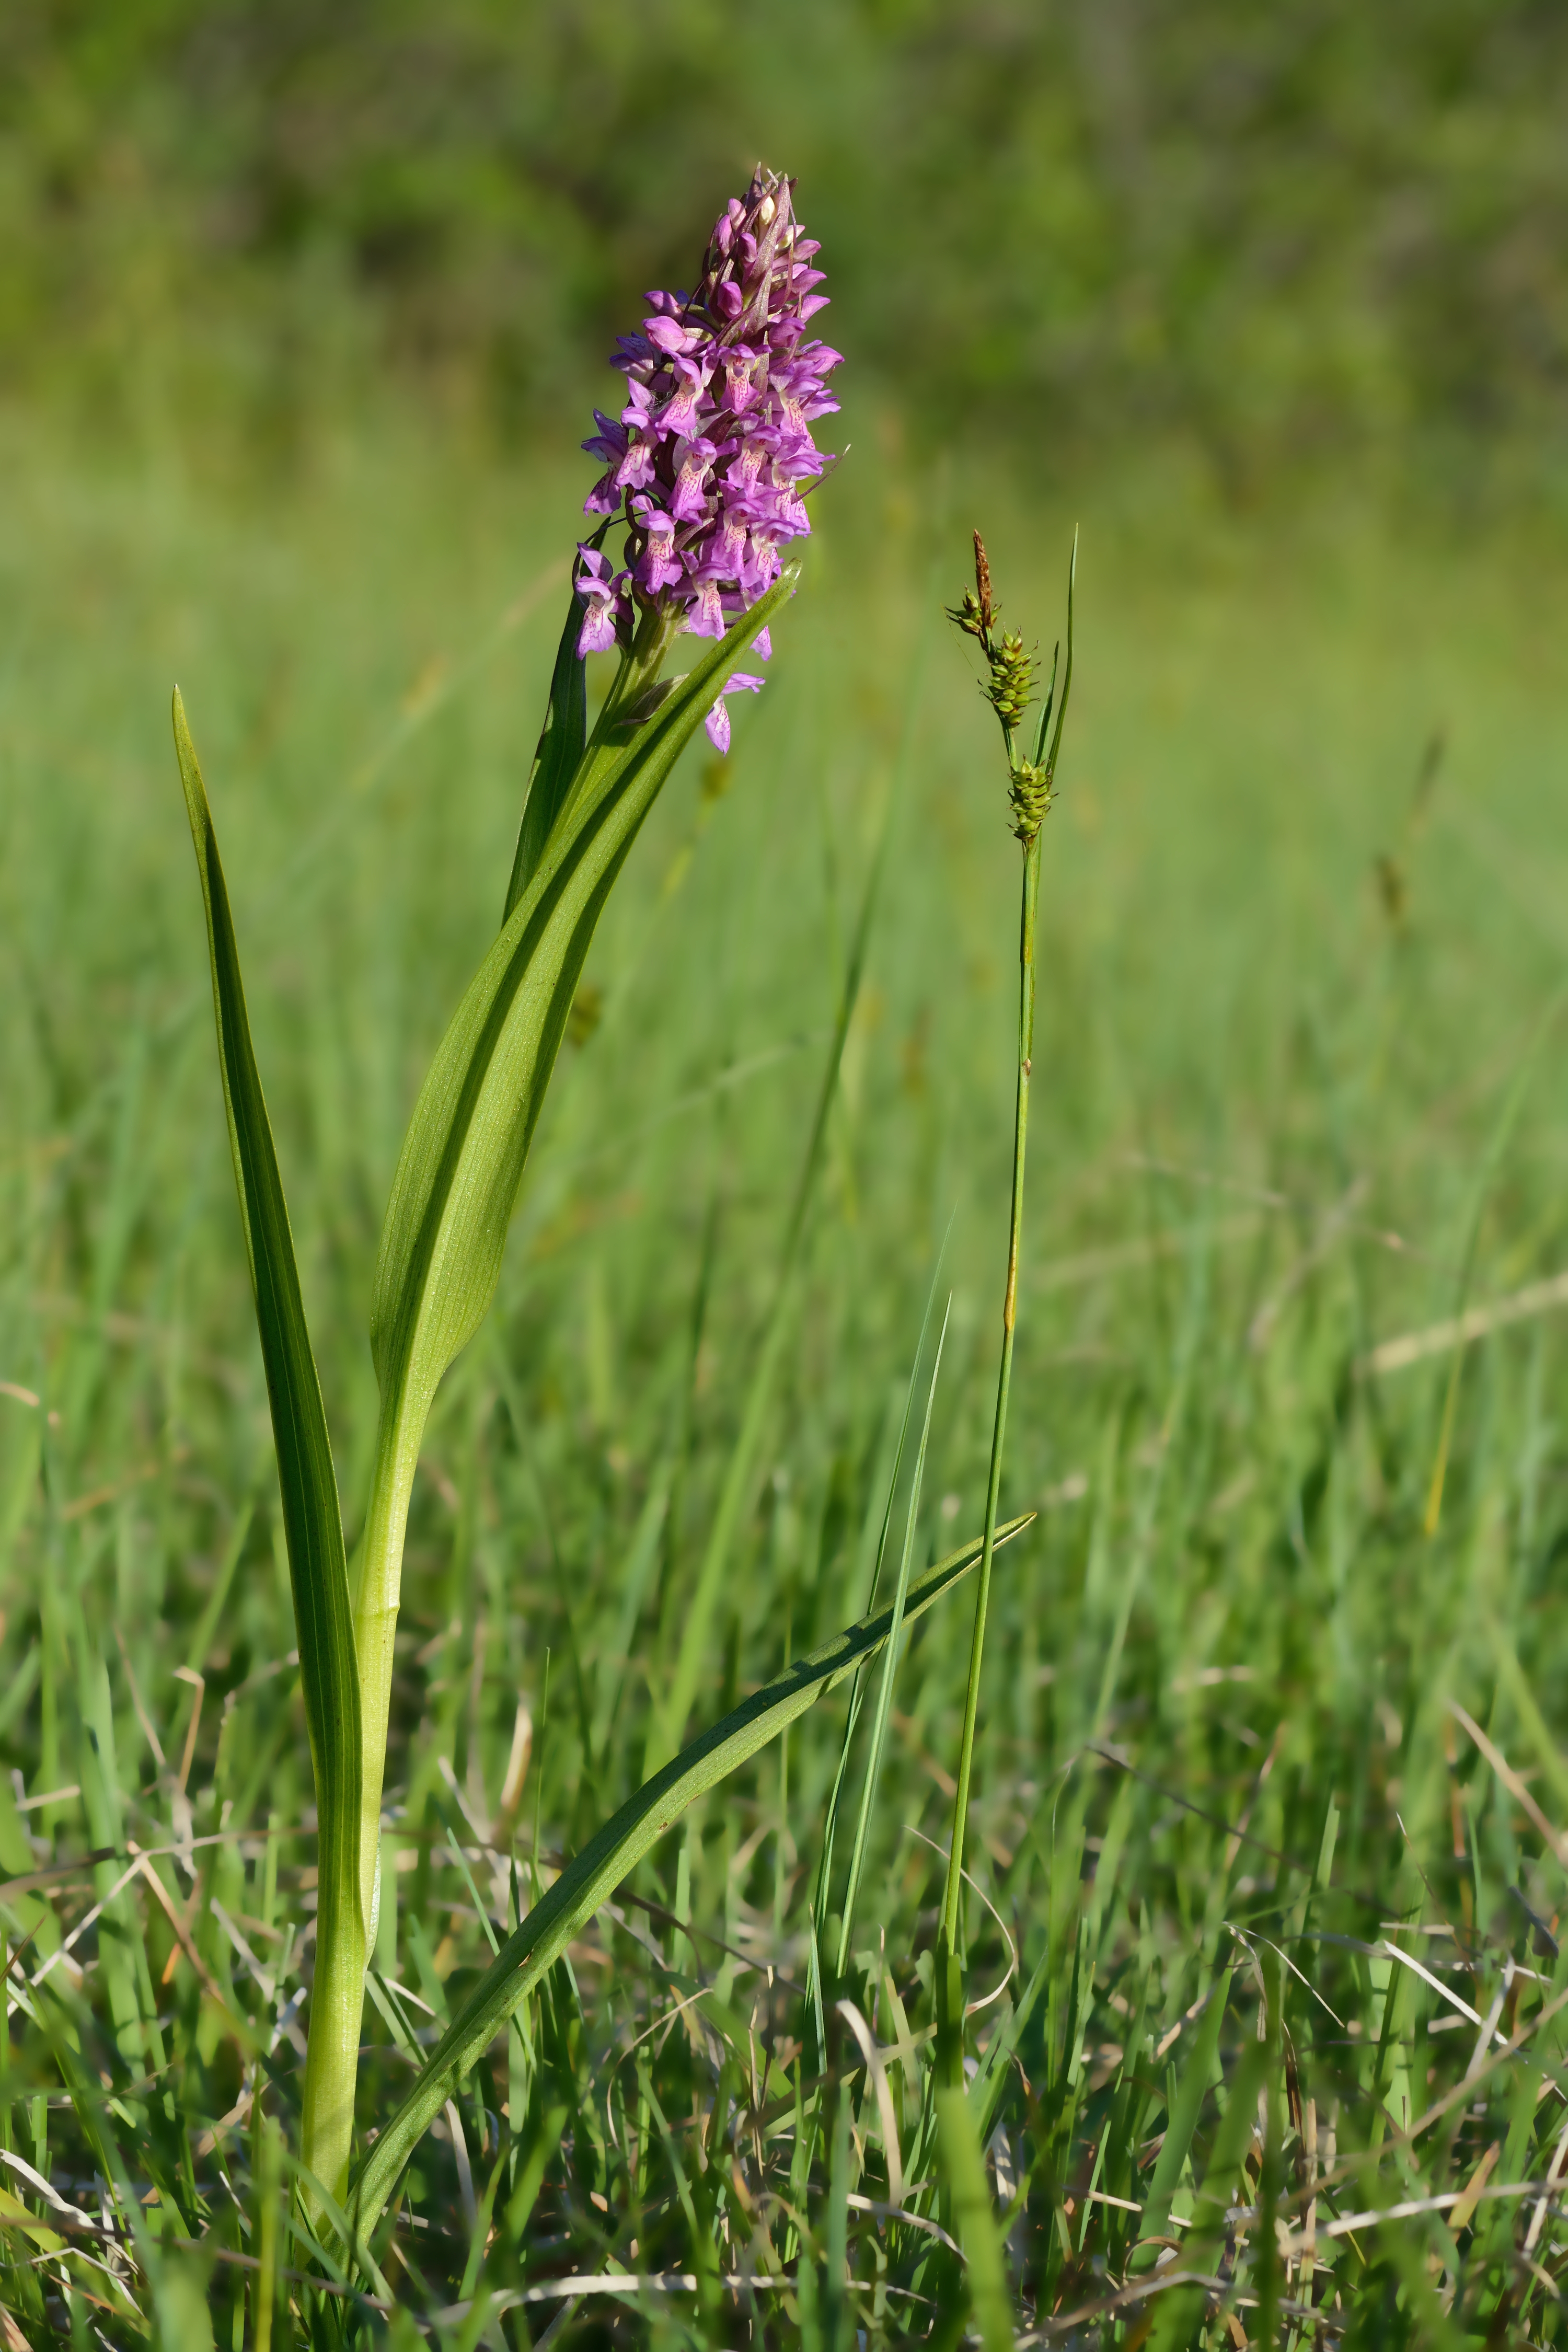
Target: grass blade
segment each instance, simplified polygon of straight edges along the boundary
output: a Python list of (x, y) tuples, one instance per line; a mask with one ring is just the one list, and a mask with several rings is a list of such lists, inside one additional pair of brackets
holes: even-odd
[[(892, 1630), (895, 1611), (889, 1606), (863, 1618), (792, 1665), (707, 1731), (644, 1784), (568, 1866), (502, 1947), (500, 1954), (436, 2048), (418, 2080), (370, 2152), (355, 2188), (353, 2209), (361, 2235), (369, 2237), (415, 2145), (514, 2009), (636, 1864), (696, 1798), (727, 1777), (838, 1683), (875, 1655)], [(975, 1537), (911, 1583), (902, 1615), (906, 1625), (947, 1592), (979, 1560), (983, 1539)], [(996, 1530), (996, 1542), (1005, 1542), (1032, 1522), (1032, 1512)]]
[[(353, 2117), (353, 2053), (357, 2050), (364, 1946), (359, 1898), (360, 1692), (339, 1499), (319, 1380), (306, 1324), (289, 1224), (268, 1113), (252, 1046), (232, 916), (205, 787), (178, 691), (172, 704), (174, 737), (205, 908), (220, 1064), (233, 1160), (272, 1418), (319, 1820), (320, 1923), (305, 2090), (304, 2155), (310, 2168), (334, 2190), (346, 2179)], [(345, 2046), (351, 2057), (345, 2084), (341, 2058)]]
[(951, 1312), (951, 1297), (937, 1343), (906, 1517), (905, 1531), (868, 1754), (844, 1901), (837, 1976), (842, 1980), (848, 1965), (854, 1916), (871, 1814), (875, 1804), (909, 1591), (910, 1575), (937, 1388)]
[[(918, 1379), (940, 1272), (940, 1261), (931, 1283), (906, 1392), (902, 1416), (885, 1486), (885, 1496), (867, 1595), (867, 1609), (876, 1604), (916, 1393)], [(858, 1726), (863, 1697), (862, 1681), (857, 1677), (847, 1716), (837, 1766), (825, 1809), (821, 1850), (816, 1874), (814, 1916), (826, 1924), (828, 1919), (838, 1813)], [(826, 2044), (819, 2038), (823, 2065), (826, 2064)]]
[(1137, 2270), (1153, 2266), (1156, 2250), (1153, 2243), (1166, 2229), (1172, 2200), (1191, 2148), (1202, 2105), (1213, 2078), (1232, 1973), (1226, 1967), (1218, 1975), (1186, 2065), (1179, 2080), (1167, 2117), (1166, 2128), (1149, 2189), (1140, 2227), (1140, 2245), (1131, 2266)]
[(942, 2088), (936, 2095), (942, 2172), (950, 2189), (953, 2219), (965, 2258), (973, 2319), (984, 2352), (1012, 2352), (1014, 2337), (1003, 2248), (980, 2145), (964, 2091)]

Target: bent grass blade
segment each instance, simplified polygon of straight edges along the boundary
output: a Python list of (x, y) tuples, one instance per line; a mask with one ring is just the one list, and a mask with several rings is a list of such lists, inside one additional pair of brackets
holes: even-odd
[(361, 1705), (340, 1504), (320, 1384), (305, 1318), (286, 1202), (250, 1034), (232, 916), (205, 786), (178, 690), (173, 700), (174, 732), (205, 909), (220, 1066), (234, 1167), (271, 1412), (319, 1819), (319, 1927), (304, 2096), (302, 2155), (310, 2170), (336, 2194), (347, 2180), (365, 1945), (360, 1902)]
[[(370, 1938), (376, 1933), (380, 1808), (405, 1520), (424, 1426), (439, 1379), (480, 1323), (498, 1282), (507, 1231), (577, 982), (601, 912), (640, 827), (679, 757), (746, 647), (793, 591), (798, 573), (791, 567), (638, 725), (624, 724), (606, 709), (566, 788), (534, 870), (454, 1015), (423, 1086), (404, 1144), (384, 1227), (370, 1328), (382, 1399), (374, 1481), (355, 1591), (354, 1629), (363, 1681), (361, 1887)], [(616, 709), (639, 709), (648, 698), (620, 697)]]
[[(348, 2203), (359, 2237), (368, 2240), (416, 2144), (508, 2018), (635, 1865), (691, 1803), (759, 1751), (826, 1692), (873, 1657), (892, 1633), (897, 1609), (891, 1604), (858, 1621), (795, 1664), (708, 1730), (643, 1785), (567, 1867), (513, 1933), (435, 2050), (404, 2103), (370, 2150)], [(983, 1539), (975, 1537), (910, 1584), (900, 1617), (907, 1626), (966, 1575), (981, 1557)], [(1006, 1542), (1033, 1521), (1029, 1512), (995, 1531), (995, 1544)]]

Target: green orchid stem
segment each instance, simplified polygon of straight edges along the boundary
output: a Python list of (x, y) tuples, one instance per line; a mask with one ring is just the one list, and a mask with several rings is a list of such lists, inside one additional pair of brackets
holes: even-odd
[[(360, 1867), (362, 1913), (365, 1952), (376, 1947), (380, 1904), (380, 1825), (403, 1559), (414, 1479), (435, 1385), (390, 1381), (383, 1400), (373, 1492), (362, 1546), (354, 1600), (354, 1633), (361, 1684), (362, 1739)], [(563, 808), (592, 783), (596, 768), (616, 751), (614, 735), (643, 719), (679, 628), (679, 612), (650, 609), (643, 616), (631, 647), (624, 651), (593, 731), (563, 796)], [(353, 2031), (357, 2050), (358, 2012)]]
[[(353, 1601), (360, 1706), (358, 1969), (379, 1937), (381, 1816), (402, 1566), (413, 1487), (427, 1415), (445, 1370), (478, 1328), (496, 1287), (508, 1223), (578, 978), (602, 908), (641, 824), (679, 755), (745, 648), (794, 590), (798, 571), (787, 566), (768, 592), (678, 679), (660, 679), (682, 623), (679, 610), (648, 607), (621, 658), (591, 735), (583, 741), (581, 681), (567, 670), (578, 731), (546, 784), (548, 825), (535, 828), (527, 808), (502, 928), (452, 1020), (417, 1103), (395, 1184), (378, 1265), (371, 1335), (382, 1394), (374, 1474)], [(337, 2046), (321, 2061), (324, 2080), (352, 2089), (360, 2021), (347, 1998), (324, 2029)], [(311, 2165), (329, 2186), (342, 2177), (334, 2139), (331, 2168)], [(563, 649), (574, 645), (570, 613)]]
[[(362, 1915), (365, 1952), (374, 1949), (379, 1923), (380, 1881), (380, 1822), (403, 1559), (413, 1483), (429, 1400), (423, 1400), (425, 1412), (407, 1412), (408, 1398), (402, 1398), (405, 1412), (383, 1411), (371, 1506), (362, 1547), (354, 1603), (354, 1635), (361, 1685), (362, 1741), (360, 1866)], [(318, 2032), (313, 2015), (310, 2045), (313, 2052)]]
[[(317, 1958), (310, 1989), (310, 2021), (301, 2118), (300, 2157), (305, 2167), (341, 2204), (348, 2189), (367, 1947), (353, 1904), (340, 1907), (336, 1919), (319, 1914)], [(315, 2219), (316, 2199), (307, 2196), (306, 2206)]]
[(1036, 995), (1035, 941), (1042, 839), (1038, 832), (1024, 850), (1020, 934), (1020, 982), (1016, 1095), (1010, 1227), (1000, 1361), (980, 1562), (950, 1850), (939, 1933), (936, 1974), (939, 2082), (954, 2088), (963, 2084), (963, 1969), (960, 1923), (963, 1859), (970, 1799), (982, 1665), (996, 1531), (1014, 1349)]

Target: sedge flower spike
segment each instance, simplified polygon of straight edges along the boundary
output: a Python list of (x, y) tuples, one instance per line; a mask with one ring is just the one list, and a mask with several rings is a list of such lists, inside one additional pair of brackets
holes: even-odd
[[(577, 653), (630, 647), (638, 615), (663, 615), (686, 633), (717, 639), (778, 577), (784, 546), (811, 530), (805, 498), (828, 461), (816, 446), (811, 426), (838, 407), (826, 383), (842, 355), (808, 333), (809, 320), (826, 305), (816, 241), (802, 234), (793, 210), (794, 182), (759, 167), (744, 196), (731, 199), (714, 226), (695, 291), (649, 292), (650, 313), (638, 333), (623, 336), (612, 362), (627, 376), (627, 399), (617, 418), (595, 410), (598, 432), (582, 445), (606, 467), (584, 504), (592, 517), (624, 515), (627, 529), (620, 571), (589, 541), (581, 543), (575, 586), (584, 610)], [(705, 723), (719, 751), (728, 751), (731, 723), (721, 693)], [(762, 679), (736, 673), (723, 691), (760, 690)], [(754, 647), (763, 662), (772, 655), (768, 631), (762, 631)]]
[[(976, 640), (987, 666), (980, 691), (994, 711), (1002, 729), (1009, 769), (1009, 806), (1014, 833), (1026, 852), (1032, 849), (1052, 803), (1056, 741), (1047, 759), (1047, 741), (1055, 698), (1055, 671), (1039, 724), (1034, 757), (1026, 756), (1017, 740), (1018, 729), (1034, 700), (1038, 666), (1018, 634), (1000, 628), (986, 550), (979, 530), (973, 532), (975, 589), (966, 591), (947, 614), (962, 632)], [(1059, 715), (1056, 740), (1059, 741)]]

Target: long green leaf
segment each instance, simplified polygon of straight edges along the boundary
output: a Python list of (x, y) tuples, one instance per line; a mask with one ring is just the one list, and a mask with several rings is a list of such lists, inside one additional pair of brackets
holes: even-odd
[(339, 1499), (319, 1380), (306, 1324), (289, 1224), (268, 1113), (252, 1046), (232, 916), (205, 787), (178, 691), (172, 703), (174, 737), (205, 908), (220, 1066), (233, 1160), (272, 1418), (318, 1810), (320, 1873), (318, 1953), (305, 2090), (305, 2159), (328, 2186), (339, 2189), (346, 2177), (352, 2126), (353, 2076), (343, 2083), (328, 2061), (345, 2033), (357, 2045), (364, 1948), (359, 1887), (361, 1782), (360, 1691)]
[(679, 755), (747, 646), (795, 587), (793, 568), (680, 680), (641, 695), (623, 690), (636, 672), (626, 664), (556, 815), (534, 872), (457, 1010), (433, 1061), (406, 1133), (382, 1237), (370, 1329), (382, 1400), (375, 1474), (356, 1589), (355, 1632), (363, 1683), (362, 1868), (366, 1915), (374, 1921), (380, 1803), (403, 1547), (408, 1504), (427, 1411), (444, 1370), (477, 1328), (493, 1295), (522, 1171), (583, 963), (605, 903), (641, 825)]
[[(1258, 2095), (1266, 2082), (1269, 2053), (1268, 2044), (1253, 2038), (1245, 2044), (1227, 2089), (1226, 2108), (1214, 2138), (1201, 2193), (1195, 2197), (1190, 2225), (1184, 2234), (1181, 2269), (1190, 2273), (1217, 2270), (1225, 2250), (1226, 2213), (1258, 2117)], [(1201, 2285), (1176, 2290), (1162, 2299), (1150, 2338), (1150, 2352), (1178, 2352), (1190, 2343), (1210, 2290)]]
[(1166, 2229), (1171, 2203), (1189, 2152), (1202, 2106), (1213, 2079), (1232, 1971), (1228, 1967), (1220, 1970), (1168, 2113), (1166, 2128), (1144, 2206), (1138, 2245), (1130, 2266), (1136, 2271), (1152, 2266), (1156, 2252), (1153, 2242)]
[(953, 2218), (966, 2262), (972, 2315), (984, 2352), (1012, 2352), (1014, 2336), (1003, 2245), (974, 2123), (963, 2088), (938, 2089), (936, 2102), (942, 2170), (950, 2190)]
[[(538, 868), (547, 841), (584, 751), (586, 740), (586, 665), (575, 651), (585, 609), (574, 588), (571, 593), (553, 666), (547, 714), (536, 750), (523, 806), (502, 921), (509, 919)], [(598, 548), (609, 526), (606, 521), (592, 536), (587, 544)]]
[[(863, 1618), (792, 1665), (704, 1733), (643, 1785), (567, 1867), (513, 1933), (437, 2047), (405, 2100), (373, 2147), (359, 2176), (351, 2207), (357, 2228), (365, 2238), (373, 2231), (408, 2157), (423, 2133), (518, 2005), (636, 1864), (693, 1801), (762, 1748), (832, 1687), (876, 1654), (892, 1630), (896, 1611), (891, 1605)], [(983, 1546), (975, 1537), (910, 1584), (901, 1618), (906, 1625), (947, 1592), (975, 1564)], [(997, 1530), (997, 1542), (1008, 1540), (1033, 1521), (1030, 1512)]]
[(613, 730), (579, 772), (529, 884), (459, 1005), (434, 1059), (408, 1129), (383, 1232), (372, 1318), (372, 1347), (384, 1389), (412, 1398), (429, 1390), (477, 1327), (493, 1292), (511, 1208), (580, 969), (609, 887), (669, 772), (745, 647), (794, 586), (787, 572), (638, 726)]

